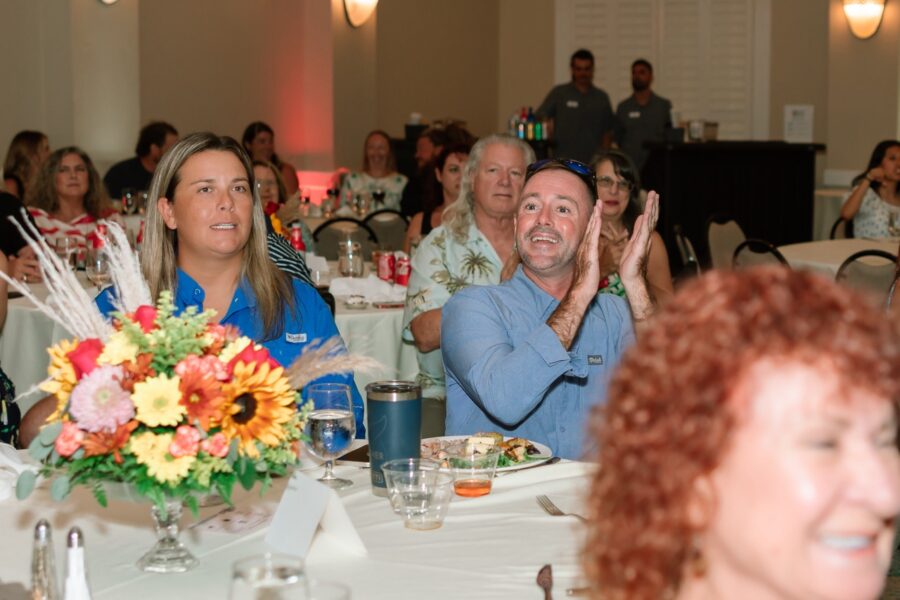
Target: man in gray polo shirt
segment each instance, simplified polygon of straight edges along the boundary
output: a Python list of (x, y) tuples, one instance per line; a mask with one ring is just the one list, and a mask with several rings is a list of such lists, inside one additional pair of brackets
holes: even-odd
[(639, 170), (643, 167), (649, 152), (643, 145), (645, 141), (663, 141), (665, 137), (665, 130), (672, 127), (671, 112), (671, 101), (655, 94), (650, 89), (653, 79), (653, 67), (647, 60), (640, 58), (632, 62), (632, 85), (634, 93), (618, 105), (616, 112), (617, 123), (616, 140), (621, 150), (633, 160)]
[(553, 138), (556, 144), (554, 156), (574, 159), (588, 164), (599, 149), (608, 149), (612, 142), (615, 119), (608, 94), (593, 85), (594, 65), (594, 56), (589, 50), (581, 49), (573, 54), (570, 60), (572, 78), (571, 82), (555, 86), (549, 93), (537, 111), (538, 116), (553, 119)]

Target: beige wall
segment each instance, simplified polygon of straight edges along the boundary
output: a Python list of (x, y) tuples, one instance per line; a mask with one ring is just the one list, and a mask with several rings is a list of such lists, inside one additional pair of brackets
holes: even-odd
[(381, 0), (378, 5), (377, 53), (377, 126), (396, 136), (402, 136), (404, 126), (411, 112), (419, 112), (429, 120), (451, 117), (465, 120), (473, 133), (480, 135), (494, 132), (497, 126), (499, 5), (498, 1), (472, 0)]
[(553, 3), (545, 0), (499, 0), (499, 58), (498, 79), (499, 83), (496, 128), (505, 132), (510, 115), (522, 105), (533, 105), (536, 109), (554, 83), (553, 76), (554, 52), (554, 24), (555, 12)]
[(867, 40), (857, 40), (850, 32), (839, 0), (829, 0), (828, 95), (828, 120), (827, 127), (829, 142), (827, 165), (829, 170), (844, 170), (858, 173), (865, 167), (872, 150), (878, 141), (898, 137), (899, 118), (898, 87), (900, 83), (900, 2), (887, 2), (881, 27), (875, 36)]
[[(828, 105), (828, 13), (823, 8), (822, 0), (792, 0), (788, 2), (772, 2), (771, 9), (770, 123), (770, 138), (783, 139), (784, 106), (788, 104), (810, 104), (815, 107), (814, 124), (814, 140), (821, 143), (827, 139)], [(803, 43), (798, 45), (798, 33), (802, 31)]]

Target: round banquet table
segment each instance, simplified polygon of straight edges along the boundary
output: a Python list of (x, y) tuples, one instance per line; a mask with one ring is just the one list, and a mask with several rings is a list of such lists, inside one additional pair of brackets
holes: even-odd
[[(341, 298), (337, 298), (335, 320), (339, 331), (349, 351), (374, 358), (385, 367), (380, 372), (356, 375), (356, 381), (361, 394), (365, 395), (365, 385), (373, 381), (384, 379), (414, 380), (418, 370), (414, 345), (402, 341), (402, 308), (379, 309), (370, 307), (362, 310), (346, 308)], [(0, 366), (15, 384), (18, 395), (45, 378), (49, 361), (47, 348), (64, 338), (71, 337), (68, 331), (37, 310), (26, 297), (9, 300), (6, 323), (0, 335)], [(41, 397), (40, 391), (19, 400), (23, 413)], [(30, 286), (39, 298), (45, 297), (48, 291), (42, 283)], [(90, 285), (81, 273), (83, 285)]]
[[(338, 494), (367, 551), (367, 556), (352, 555), (321, 531), (314, 540), (306, 561), (306, 573), (313, 579), (342, 582), (350, 587), (354, 600), (477, 598), (481, 600), (544, 597), (534, 580), (541, 565), (552, 563), (556, 598), (565, 597), (565, 588), (583, 585), (578, 561), (585, 526), (573, 517), (551, 517), (542, 511), (534, 496), (547, 493), (562, 509), (579, 512), (593, 466), (583, 462), (565, 462), (498, 476), (491, 495), (472, 499), (454, 497), (442, 528), (429, 531), (406, 530), (385, 499), (376, 497), (370, 491), (368, 470), (352, 466), (337, 466), (336, 474), (354, 480), (354, 485)], [(0, 550), (0, 598), (17, 600), (29, 586), (32, 532), (37, 519), (46, 518), (52, 525), (60, 578), (64, 561), (64, 535), (75, 524), (84, 532), (87, 569), (94, 599), (182, 600), (227, 598), (231, 566), (237, 560), (270, 550), (264, 540), (272, 514), (286, 484), (287, 478), (278, 480), (263, 498), (253, 492), (235, 491), (236, 515), (251, 513), (260, 524), (236, 533), (202, 524), (189, 528), (194, 519), (187, 510), (182, 519), (182, 539), (199, 560), (199, 566), (186, 574), (144, 574), (133, 565), (154, 540), (148, 506), (111, 500), (107, 509), (99, 507), (86, 489), (77, 489), (61, 504), (50, 499), (46, 484), (25, 501), (10, 499), (0, 502), (0, 528), (5, 534)], [(212, 516), (224, 507), (201, 508), (200, 521)]]
[(848, 239), (825, 240), (786, 245), (777, 247), (792, 268), (816, 271), (833, 279), (836, 275), (839, 267), (848, 257), (859, 251), (871, 249), (876, 249), (886, 251), (896, 256), (900, 240), (876, 240), (852, 238)]

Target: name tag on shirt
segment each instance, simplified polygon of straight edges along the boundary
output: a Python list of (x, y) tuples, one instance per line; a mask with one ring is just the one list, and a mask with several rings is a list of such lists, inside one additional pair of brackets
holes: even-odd
[(629, 112), (628, 117), (632, 119), (640, 118), (641, 115), (640, 111), (633, 111)]
[(603, 359), (602, 355), (588, 355), (588, 365), (603, 365)]
[(307, 340), (307, 333), (290, 333), (286, 332), (286, 342), (294, 344), (305, 343)]
[(580, 103), (576, 100), (568, 100), (565, 105), (569, 108), (578, 108), (579, 104)]

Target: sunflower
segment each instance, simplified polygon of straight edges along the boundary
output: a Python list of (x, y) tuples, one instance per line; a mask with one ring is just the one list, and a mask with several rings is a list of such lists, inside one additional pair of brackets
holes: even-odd
[(73, 366), (67, 356), (72, 351), (77, 347), (78, 341), (63, 340), (49, 349), (50, 361), (48, 368), (49, 379), (40, 384), (40, 389), (56, 397), (57, 403), (55, 411), (46, 419), (51, 422), (59, 420), (62, 416), (71, 393), (76, 383), (76, 374)]
[(132, 436), (127, 449), (136, 457), (137, 461), (147, 467), (149, 475), (161, 483), (169, 483), (176, 486), (187, 474), (196, 460), (196, 456), (185, 456), (175, 459), (169, 452), (169, 447), (174, 437), (173, 433), (156, 434), (148, 431)]
[(223, 387), (227, 400), (221, 425), (222, 432), (230, 439), (239, 438), (242, 453), (256, 459), (259, 455), (255, 442), (258, 440), (267, 446), (277, 446), (285, 437), (283, 425), (289, 421), (295, 412), (295, 394), (288, 381), (284, 376), (282, 367), (271, 368), (268, 363), (256, 364), (247, 364), (238, 361), (234, 367), (232, 380)]

